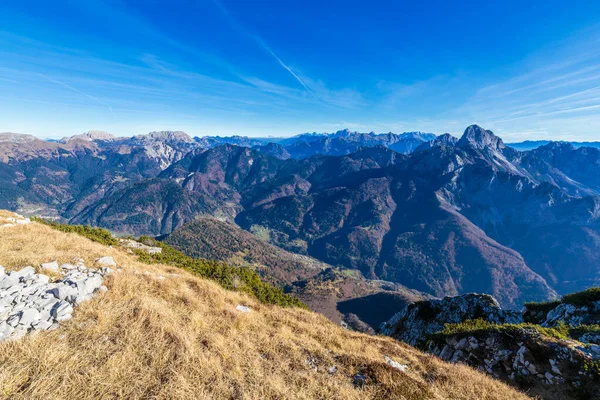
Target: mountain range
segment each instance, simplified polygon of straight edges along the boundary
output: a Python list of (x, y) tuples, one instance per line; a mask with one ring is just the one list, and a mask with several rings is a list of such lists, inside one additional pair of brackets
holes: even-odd
[[(600, 178), (600, 150), (557, 141), (523, 152), (509, 146), (491, 132), (473, 124), (459, 138), (415, 132), (398, 135), (340, 131), (333, 134), (305, 134), (282, 140), (207, 137), (194, 139), (182, 132), (155, 132), (130, 138), (117, 138), (95, 131), (54, 142), (43, 141), (27, 135), (0, 134), (0, 208), (63, 219), (73, 223), (102, 226), (120, 234), (168, 236), (207, 215), (254, 234), (261, 240), (289, 254), (298, 254), (327, 265), (316, 274), (292, 273), (279, 283), (300, 294), (303, 287), (315, 287), (307, 278), (339, 283), (344, 270), (359, 274), (367, 282), (383, 281), (428, 296), (446, 296), (475, 291), (493, 294), (503, 306), (517, 307), (529, 300), (543, 300), (600, 283)], [(207, 257), (216, 252), (205, 247), (195, 255)], [(240, 251), (256, 246), (245, 240)], [(189, 235), (203, 236), (203, 230), (195, 229)], [(325, 271), (335, 271), (333, 278)]]

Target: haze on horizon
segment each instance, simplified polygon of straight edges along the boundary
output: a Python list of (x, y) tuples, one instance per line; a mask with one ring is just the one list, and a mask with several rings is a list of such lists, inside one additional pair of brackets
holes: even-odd
[(330, 132), (346, 128), (363, 132), (418, 131), (459, 135), (473, 122), (492, 130), (507, 142), (542, 139), (592, 141), (600, 138), (600, 3), (592, 1), (462, 2), (458, 5), (436, 0), (419, 4), (385, 1), (289, 1), (179, 0), (169, 3), (122, 0), (59, 0), (52, 2), (34, 0), (27, 2), (7, 2), (0, 7), (0, 131), (27, 133), (44, 138), (59, 138), (98, 128), (120, 137), (160, 130), (182, 130), (193, 136), (217, 135), (290, 136), (303, 132)]

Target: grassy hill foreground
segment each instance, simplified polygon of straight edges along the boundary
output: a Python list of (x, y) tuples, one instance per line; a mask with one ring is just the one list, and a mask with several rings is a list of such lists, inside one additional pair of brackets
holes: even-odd
[[(109, 290), (76, 307), (72, 319), (56, 330), (27, 335), (24, 339), (0, 343), (0, 398), (79, 399), (149, 398), (156, 399), (422, 399), (523, 399), (527, 396), (469, 367), (449, 364), (390, 338), (370, 336), (346, 330), (328, 321), (325, 317), (298, 307), (283, 307), (261, 303), (251, 294), (226, 290), (216, 283), (175, 266), (142, 263), (138, 255), (118, 246), (110, 246), (92, 241), (76, 233), (62, 232), (39, 223), (0, 228), (0, 263), (9, 271), (54, 260), (64, 264), (78, 256), (91, 266), (98, 257), (112, 256), (123, 271), (110, 274), (106, 282)], [(385, 357), (408, 366), (404, 372), (388, 364)], [(250, 307), (252, 311), (244, 314), (235, 309), (240, 304)]]

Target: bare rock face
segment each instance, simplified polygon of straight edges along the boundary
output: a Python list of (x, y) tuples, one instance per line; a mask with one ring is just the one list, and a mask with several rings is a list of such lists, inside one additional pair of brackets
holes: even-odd
[(548, 313), (545, 320), (541, 325), (545, 327), (554, 327), (560, 322), (576, 327), (582, 325), (595, 325), (600, 324), (600, 300), (588, 303), (587, 305), (575, 305), (566, 303), (562, 303)]
[[(577, 341), (568, 339), (562, 340), (543, 336), (534, 328), (513, 325), (499, 330), (485, 330), (461, 333), (453, 335), (435, 335), (425, 344), (421, 346), (422, 349), (447, 361), (467, 364), (479, 370), (543, 398), (571, 398), (572, 393), (580, 393), (585, 398), (596, 398), (600, 392), (600, 383), (594, 371), (589, 366), (600, 361), (600, 354), (597, 350), (600, 346), (592, 345), (583, 345)], [(555, 397), (547, 397), (549, 388)]]
[(600, 302), (595, 288), (586, 291), (567, 295), (560, 301), (528, 304), (520, 313), (502, 310), (493, 296), (470, 294), (438, 300), (418, 302), (408, 306), (380, 327), (380, 332), (406, 342), (440, 358), (445, 361), (466, 364), (517, 387), (534, 396), (546, 399), (565, 398), (600, 398), (600, 330), (598, 326), (600, 311)]
[(48, 271), (63, 273), (63, 278), (51, 283), (49, 276), (36, 273), (34, 268), (29, 266), (17, 271), (5, 273), (4, 268), (0, 265), (0, 341), (18, 339), (30, 332), (42, 330), (52, 330), (58, 328), (60, 322), (68, 321), (77, 305), (91, 298), (95, 293), (105, 291), (107, 287), (103, 286), (104, 276), (112, 272), (109, 268), (95, 269), (87, 268), (81, 261), (77, 261), (73, 264), (64, 264), (59, 267), (57, 261), (42, 264), (41, 269)]
[(395, 315), (380, 327), (380, 333), (390, 336), (414, 346), (420, 339), (424, 339), (429, 335), (442, 330), (447, 323), (457, 323), (480, 318), (492, 323), (519, 323), (523, 321), (521, 313), (507, 310), (502, 310), (498, 302), (491, 295), (470, 293), (463, 296), (449, 297), (439, 300), (433, 300), (417, 302), (408, 306), (403, 310)]

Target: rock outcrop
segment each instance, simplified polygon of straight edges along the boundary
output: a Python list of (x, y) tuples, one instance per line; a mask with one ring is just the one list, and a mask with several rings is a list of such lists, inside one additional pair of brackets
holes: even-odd
[(31, 223), (30, 219), (18, 214), (14, 214), (14, 217), (4, 217), (0, 216), (0, 229), (12, 227), (18, 225), (23, 225)]
[(105, 275), (113, 271), (105, 266), (99, 269), (85, 267), (82, 259), (75, 259), (72, 264), (64, 264), (59, 267), (57, 261), (41, 264), (40, 269), (44, 271), (64, 274), (59, 280), (51, 282), (49, 276), (37, 273), (33, 267), (27, 266), (18, 271), (6, 272), (0, 265), (0, 341), (20, 338), (29, 332), (40, 330), (52, 330), (57, 328), (61, 322), (71, 319), (74, 307), (92, 297), (95, 293), (108, 290), (103, 284)]
[(458, 323), (474, 319), (481, 318), (494, 323), (519, 323), (523, 321), (521, 314), (513, 311), (502, 310), (499, 304), (491, 295), (472, 293), (455, 297), (447, 297), (443, 299), (417, 302), (409, 305), (400, 312), (396, 314), (387, 322), (380, 327), (380, 332), (386, 335), (391, 336), (414, 346), (420, 340), (425, 339), (428, 335), (438, 332), (443, 329), (446, 323)]
[(561, 322), (567, 325), (575, 327), (583, 325), (589, 325), (600, 324), (600, 300), (591, 302), (587, 305), (577, 305), (566, 303), (562, 303), (548, 313), (544, 321), (541, 325), (545, 327), (555, 327)]
[[(467, 364), (529, 392), (544, 398), (561, 398), (558, 393), (564, 394), (564, 398), (572, 398), (572, 393), (577, 393), (585, 398), (600, 398), (600, 380), (595, 369), (600, 356), (600, 345), (585, 345), (575, 340), (554, 338), (545, 336), (535, 328), (514, 325), (501, 328), (482, 329), (454, 334), (441, 334), (433, 336), (422, 349), (447, 361)], [(544, 390), (552, 390), (558, 397), (544, 395)]]
[(130, 239), (120, 239), (119, 241), (121, 245), (129, 249), (134, 250), (140, 250), (149, 254), (160, 254), (163, 248), (154, 246), (149, 246), (134, 240)]
[(596, 287), (582, 292), (566, 295), (562, 300), (546, 303), (528, 303), (521, 312), (502, 310), (493, 296), (472, 294), (429, 301), (421, 301), (408, 306), (380, 327), (380, 332), (415, 346), (446, 361), (469, 365), (541, 398), (600, 398), (600, 292)]

